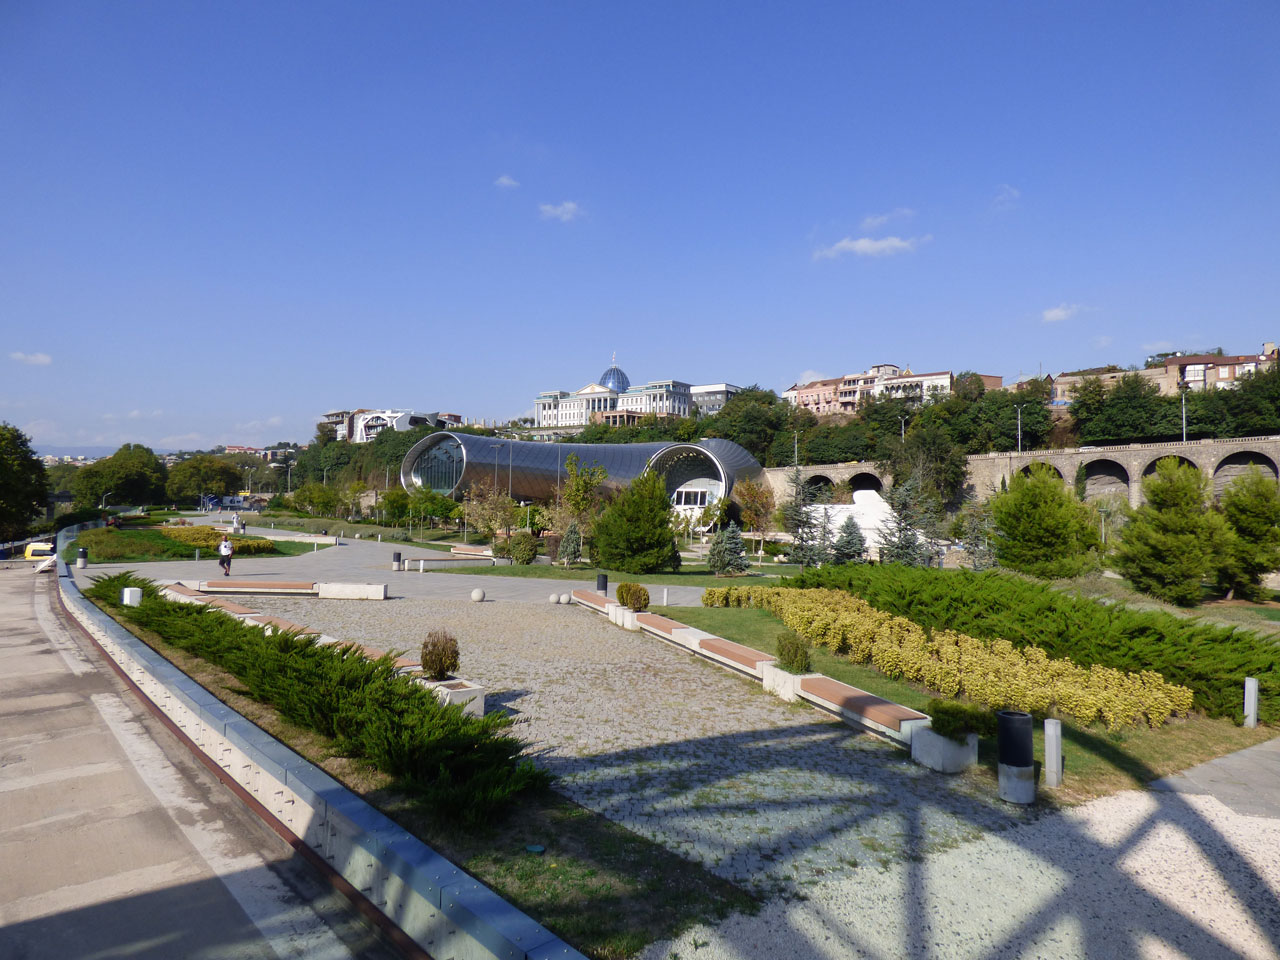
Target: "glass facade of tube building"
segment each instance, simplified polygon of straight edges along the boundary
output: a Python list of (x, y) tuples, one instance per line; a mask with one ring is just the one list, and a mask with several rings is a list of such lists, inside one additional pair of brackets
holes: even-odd
[(408, 492), (424, 487), (460, 501), (482, 477), (520, 502), (553, 499), (565, 477), (564, 462), (573, 453), (584, 466), (602, 465), (608, 473), (604, 486), (615, 491), (624, 487), (649, 468), (662, 475), (675, 505), (697, 507), (730, 495), (737, 476), (757, 476), (762, 468), (744, 448), (724, 439), (708, 439), (692, 443), (584, 444), (517, 441), (441, 431), (424, 438), (409, 451), (401, 466), (401, 483)]

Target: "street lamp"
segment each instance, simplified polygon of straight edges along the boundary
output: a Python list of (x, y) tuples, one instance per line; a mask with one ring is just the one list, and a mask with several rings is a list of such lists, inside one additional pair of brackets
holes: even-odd
[(909, 418), (909, 415), (898, 415), (898, 419), (900, 420), (900, 439), (905, 443), (905, 424)]
[(1186, 411), (1187, 384), (1185, 380), (1181, 380), (1179, 384), (1181, 399), (1182, 442), (1186, 443), (1187, 438)]
[(1017, 447), (1018, 453), (1022, 453), (1021, 411), (1026, 404), (1014, 404), (1017, 415)]
[(105, 501), (107, 497), (111, 495), (115, 491), (106, 491), (102, 496), (100, 503), (100, 511), (105, 510)]
[(291, 461), (287, 466), (287, 493), (291, 493), (291, 473), (294, 465)]

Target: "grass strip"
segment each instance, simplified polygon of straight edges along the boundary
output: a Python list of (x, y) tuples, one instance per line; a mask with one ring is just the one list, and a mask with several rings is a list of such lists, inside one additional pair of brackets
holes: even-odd
[(606, 574), (612, 582), (640, 582), (651, 585), (703, 587), (732, 585), (777, 585), (781, 576), (797, 573), (802, 568), (792, 565), (770, 565), (757, 569), (746, 575), (733, 578), (715, 577), (704, 564), (685, 564), (680, 571), (640, 575), (579, 565), (567, 567), (546, 564), (504, 565), (490, 567), (463, 567), (431, 571), (437, 573), (526, 578), (594, 583), (598, 573)]

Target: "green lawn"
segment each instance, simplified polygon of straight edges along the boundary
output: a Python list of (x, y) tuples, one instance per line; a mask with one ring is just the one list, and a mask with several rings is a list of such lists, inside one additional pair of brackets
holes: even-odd
[[(198, 547), (166, 536), (158, 530), (145, 528), (128, 528), (109, 532), (92, 531), (71, 542), (64, 551), (63, 558), (67, 563), (74, 562), (79, 546), (86, 546), (89, 564), (112, 563), (135, 563), (189, 559), (195, 559)], [(287, 541), (272, 541), (275, 549), (269, 552), (242, 555), (241, 560), (246, 557), (293, 556), (312, 552), (317, 548), (315, 544)], [(200, 554), (207, 559), (217, 556), (214, 549), (204, 548)]]
[(567, 567), (543, 564), (521, 565), (501, 565), (494, 567), (470, 567), (434, 571), (440, 573), (515, 577), (570, 581), (594, 582), (598, 573), (607, 574), (611, 583), (634, 582), (663, 586), (686, 586), (699, 587), (737, 585), (774, 585), (780, 576), (790, 576), (800, 571), (798, 566), (786, 564), (771, 564), (761, 567), (754, 567), (748, 575), (735, 578), (719, 578), (710, 573), (706, 565), (685, 563), (678, 573), (666, 572), (640, 575), (579, 565)]
[[(1070, 720), (1063, 719), (1065, 777), (1063, 786), (1050, 794), (1055, 802), (1075, 802), (1125, 789), (1131, 789), (1212, 758), (1272, 738), (1277, 731), (1264, 726), (1250, 731), (1225, 720), (1193, 715), (1185, 719), (1175, 719), (1155, 730), (1142, 726), (1111, 732), (1099, 723), (1085, 728)], [(654, 612), (765, 652), (776, 653), (776, 637), (786, 629), (770, 612), (752, 608), (655, 607)], [(811, 651), (812, 670), (914, 709), (925, 710), (934, 694), (919, 685), (891, 679), (871, 667), (852, 663), (819, 647)], [(975, 775), (994, 782), (996, 765), (995, 743), (993, 738), (980, 742), (980, 767)], [(1038, 763), (1043, 761), (1043, 724), (1035, 724), (1035, 748)]]

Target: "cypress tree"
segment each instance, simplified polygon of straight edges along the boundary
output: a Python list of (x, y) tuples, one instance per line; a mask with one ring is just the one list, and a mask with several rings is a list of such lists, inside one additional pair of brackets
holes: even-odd
[(708, 554), (708, 561), (710, 568), (717, 576), (726, 574), (734, 575), (746, 572), (749, 568), (750, 564), (747, 558), (740, 530), (732, 520), (726, 528), (716, 534)]
[(663, 569), (678, 570), (681, 562), (672, 525), (673, 511), (664, 478), (654, 472), (646, 472), (639, 477), (608, 506), (595, 525), (594, 558), (598, 566), (634, 574), (650, 573)]
[(581, 558), (582, 540), (579, 528), (576, 520), (569, 522), (559, 546), (557, 559), (567, 566), (571, 563), (578, 562)]

